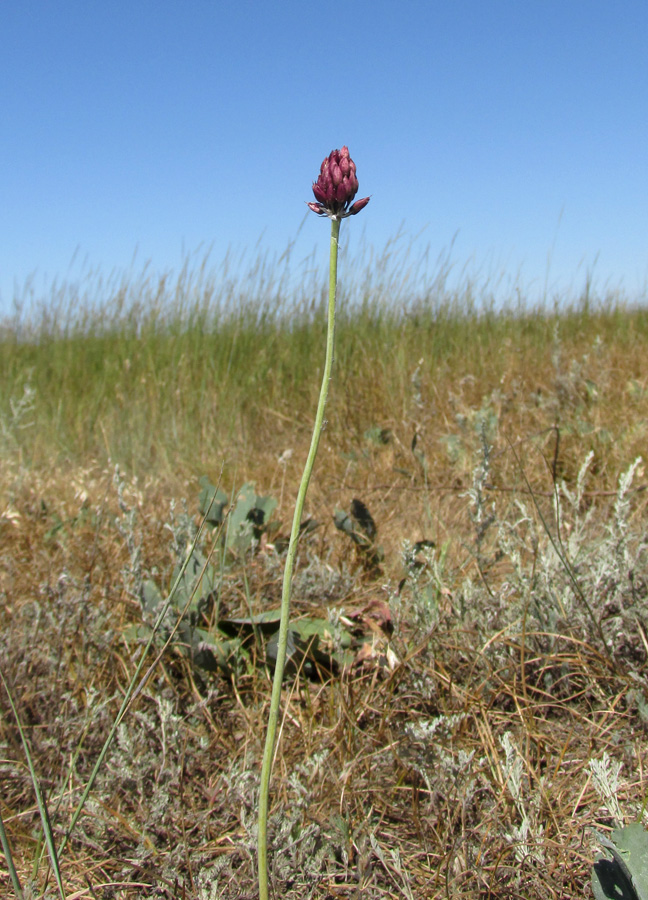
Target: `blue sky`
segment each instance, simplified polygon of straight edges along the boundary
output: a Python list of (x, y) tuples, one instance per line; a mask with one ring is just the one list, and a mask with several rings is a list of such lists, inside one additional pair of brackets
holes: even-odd
[(342, 241), (362, 239), (379, 249), (401, 228), (435, 256), (449, 248), (458, 270), (466, 264), (481, 276), (505, 274), (531, 297), (581, 291), (589, 271), (595, 282), (645, 299), (648, 279), (648, 4), (643, 0), (510, 0), (393, 0), (349, 0), (339, 3), (166, 0), (77, 0), (23, 0), (0, 7), (0, 310), (7, 310), (31, 273), (37, 296), (55, 279), (62, 281), (91, 266), (107, 273), (149, 263), (154, 271), (178, 270), (184, 255), (209, 247), (215, 263), (228, 251), (257, 247), (279, 253), (299, 233), (294, 256), (304, 258), (319, 246), (326, 263), (328, 224), (311, 214), (303, 221), (322, 158), (332, 149), (347, 144), (359, 170), (360, 196), (373, 195), (362, 215), (343, 223)]

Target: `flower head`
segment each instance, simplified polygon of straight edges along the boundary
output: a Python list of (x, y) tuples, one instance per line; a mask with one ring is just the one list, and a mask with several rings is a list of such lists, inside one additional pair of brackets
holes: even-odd
[(318, 215), (325, 215), (333, 219), (340, 219), (356, 214), (368, 204), (370, 198), (366, 197), (350, 205), (358, 190), (358, 180), (356, 176), (356, 166), (349, 154), (348, 147), (343, 146), (341, 150), (333, 150), (327, 158), (322, 163), (319, 176), (312, 189), (317, 202), (310, 202), (306, 205)]

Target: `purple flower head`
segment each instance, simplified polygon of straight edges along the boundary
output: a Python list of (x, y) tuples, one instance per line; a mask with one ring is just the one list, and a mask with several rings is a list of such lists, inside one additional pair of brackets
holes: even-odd
[(370, 198), (366, 197), (351, 204), (358, 190), (358, 180), (356, 176), (356, 166), (349, 154), (348, 147), (343, 146), (341, 150), (333, 150), (327, 158), (322, 163), (319, 176), (312, 188), (316, 201), (307, 204), (312, 211), (321, 216), (325, 215), (333, 219), (340, 219), (356, 214), (368, 204)]

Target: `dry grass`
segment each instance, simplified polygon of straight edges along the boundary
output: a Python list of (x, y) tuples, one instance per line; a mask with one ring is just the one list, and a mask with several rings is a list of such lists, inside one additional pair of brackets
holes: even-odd
[[(619, 478), (645, 449), (648, 403), (642, 366), (647, 327), (644, 312), (614, 307), (555, 315), (460, 317), (437, 325), (409, 310), (398, 322), (374, 316), (341, 323), (329, 418), (307, 506), (321, 526), (303, 538), (298, 560), (294, 614), (332, 618), (360, 613), (358, 630), (373, 635), (373, 654), (342, 672), (287, 677), (281, 731), (272, 788), (271, 879), (275, 897), (571, 898), (586, 894), (596, 845), (588, 829), (642, 818), (646, 800), (648, 612), (645, 477), (641, 465), (620, 495)], [(205, 373), (200, 403), (192, 382), (185, 407), (160, 373), (163, 344), (101, 345), (106, 370), (149, 366), (152, 380), (114, 378), (89, 431), (66, 407), (70, 384), (46, 396), (33, 365), (30, 385), (37, 385), (30, 430), (5, 408), (0, 510), (0, 662), (28, 734), (59, 843), (133, 674), (140, 646), (127, 638), (129, 626), (142, 620), (139, 592), (144, 577), (168, 587), (181, 535), (198, 516), (196, 475), (205, 472), (231, 490), (249, 479), (280, 501), (276, 517), (286, 533), (310, 430), (309, 412), (319, 381), (309, 342), (277, 330), (276, 361), (253, 373), (241, 361), (229, 374), (236, 409), (225, 435), (208, 419), (209, 403), (225, 404)], [(255, 813), (270, 681), (256, 646), (233, 675), (205, 672), (173, 643), (124, 721), (61, 862), (69, 898), (228, 898), (256, 896)], [(1, 811), (23, 883), (56, 896), (43, 859), (33, 789), (6, 696), (0, 698)], [(264, 543), (222, 570), (218, 614), (229, 618), (278, 606), (282, 560), (271, 544)], [(377, 572), (332, 524), (333, 511), (357, 497), (371, 510), (386, 558)], [(607, 755), (622, 768), (611, 798), (596, 791), (590, 763)], [(370, 620), (371, 601), (389, 602), (391, 625)], [(299, 385), (293, 385), (288, 361), (295, 354), (303, 361)], [(262, 371), (268, 373), (268, 392), (254, 392)], [(174, 423), (163, 434), (160, 423), (172, 410)], [(16, 349), (13, 385), (23, 376)], [(114, 476), (116, 459), (128, 475)], [(11, 892), (5, 867), (0, 882)], [(434, 549), (413, 546), (425, 538)]]

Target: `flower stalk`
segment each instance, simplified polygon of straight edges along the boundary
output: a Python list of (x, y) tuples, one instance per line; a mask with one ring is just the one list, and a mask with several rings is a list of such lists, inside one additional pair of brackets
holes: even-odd
[(318, 215), (327, 215), (331, 220), (328, 313), (325, 363), (311, 443), (298, 492), (284, 571), (280, 623), (277, 651), (261, 773), (258, 819), (258, 870), (259, 900), (268, 900), (267, 841), (267, 829), (269, 806), (269, 787), (273, 764), (287, 646), (292, 578), (305, 499), (317, 453), (324, 422), (324, 416), (333, 364), (337, 278), (338, 246), (341, 219), (358, 213), (369, 201), (369, 197), (351, 204), (358, 188), (355, 166), (349, 155), (348, 147), (343, 147), (341, 151), (335, 150), (322, 163), (319, 177), (312, 187), (317, 202), (307, 204)]

